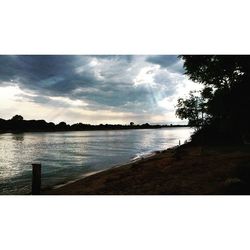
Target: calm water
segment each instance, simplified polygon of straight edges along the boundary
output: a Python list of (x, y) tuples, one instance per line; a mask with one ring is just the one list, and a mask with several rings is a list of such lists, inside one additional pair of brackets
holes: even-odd
[(0, 134), (0, 194), (24, 194), (30, 192), (31, 182), (31, 163), (42, 163), (42, 186), (44, 187), (62, 183), (92, 172), (101, 170), (136, 159), (153, 151), (165, 149), (177, 145), (179, 141), (183, 142), (190, 137), (191, 129), (187, 128), (166, 128), (162, 129), (132, 130), (98, 131), (62, 132), (47, 133), (49, 132), (12, 134), (13, 133)]

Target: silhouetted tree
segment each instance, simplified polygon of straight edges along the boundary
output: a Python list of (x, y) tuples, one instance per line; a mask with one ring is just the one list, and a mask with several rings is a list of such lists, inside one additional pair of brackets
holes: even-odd
[(96, 130), (106, 130), (125, 129), (156, 128), (167, 127), (167, 125), (151, 125), (147, 123), (146, 124), (129, 126), (131, 125), (111, 124), (106, 124), (94, 125), (78, 123), (71, 125), (69, 125), (64, 122), (60, 122), (59, 124), (55, 125), (54, 123), (50, 122), (49, 123), (44, 120), (23, 120), (21, 116), (15, 116), (14, 118), (7, 120), (1, 119), (0, 117), (0, 132), (19, 132), (32, 131), (30, 132), (39, 131), (73, 131)]
[(65, 122), (61, 122), (57, 125), (55, 126), (60, 130), (68, 130), (69, 128), (69, 124), (68, 126)]
[(20, 115), (16, 115), (12, 117), (11, 120), (14, 121), (23, 121), (23, 117)]
[(148, 123), (144, 123), (146, 124), (142, 124), (141, 127), (144, 128), (150, 128), (150, 124)]
[(190, 97), (186, 99), (180, 98), (178, 100), (176, 114), (180, 119), (188, 119), (189, 123), (190, 126), (198, 128), (202, 126), (204, 124), (205, 116), (205, 109), (206, 105), (203, 98), (201, 96), (195, 95), (195, 92), (190, 92), (189, 96)]
[(250, 129), (250, 100), (249, 96), (250, 90), (250, 56), (236, 55), (198, 55), (190, 56), (181, 56), (184, 60), (185, 75), (186, 73), (192, 81), (198, 82), (204, 85), (204, 89), (202, 90), (201, 95), (206, 106), (204, 109), (206, 116), (206, 122), (204, 125), (210, 124), (210, 128), (225, 134), (225, 135), (237, 138), (249, 133)]

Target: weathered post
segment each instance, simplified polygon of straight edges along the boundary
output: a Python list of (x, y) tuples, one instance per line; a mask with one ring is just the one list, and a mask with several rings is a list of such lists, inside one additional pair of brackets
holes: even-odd
[(32, 195), (38, 195), (40, 194), (41, 182), (41, 164), (32, 164)]

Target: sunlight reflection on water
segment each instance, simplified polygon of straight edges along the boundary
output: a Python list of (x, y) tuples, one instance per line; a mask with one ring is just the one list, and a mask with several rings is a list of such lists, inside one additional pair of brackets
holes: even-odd
[(89, 172), (98, 171), (106, 168), (125, 163), (138, 156), (157, 150), (162, 150), (177, 145), (180, 139), (182, 143), (189, 138), (192, 131), (190, 128), (167, 128), (163, 129), (131, 130), (101, 131), (58, 132), (51, 133), (47, 132), (11, 134), (13, 133), (0, 134), (0, 194), (7, 194), (13, 193), (20, 194), (30, 192), (31, 182), (31, 163), (42, 163), (42, 186), (48, 186), (67, 181)]

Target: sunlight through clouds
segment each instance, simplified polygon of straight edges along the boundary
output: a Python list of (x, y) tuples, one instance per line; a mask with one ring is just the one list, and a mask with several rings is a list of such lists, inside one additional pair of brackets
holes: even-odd
[(182, 123), (175, 116), (175, 107), (178, 98), (188, 94), (190, 90), (197, 88), (198, 84), (191, 81), (183, 74), (183, 61), (175, 55), (157, 55), (153, 56), (141, 55), (117, 55), (57, 56), (0, 56), (0, 89), (1, 117), (7, 119), (17, 114), (21, 114), (27, 119), (43, 119), (55, 122), (59, 119), (71, 123), (79, 122), (97, 124), (102, 123), (115, 123), (128, 124), (131, 120), (137, 123)]
[(156, 73), (159, 68), (159, 66), (149, 66), (141, 69), (139, 73), (133, 81), (135, 86), (142, 84), (146, 85), (150, 85), (154, 84), (154, 77)]

